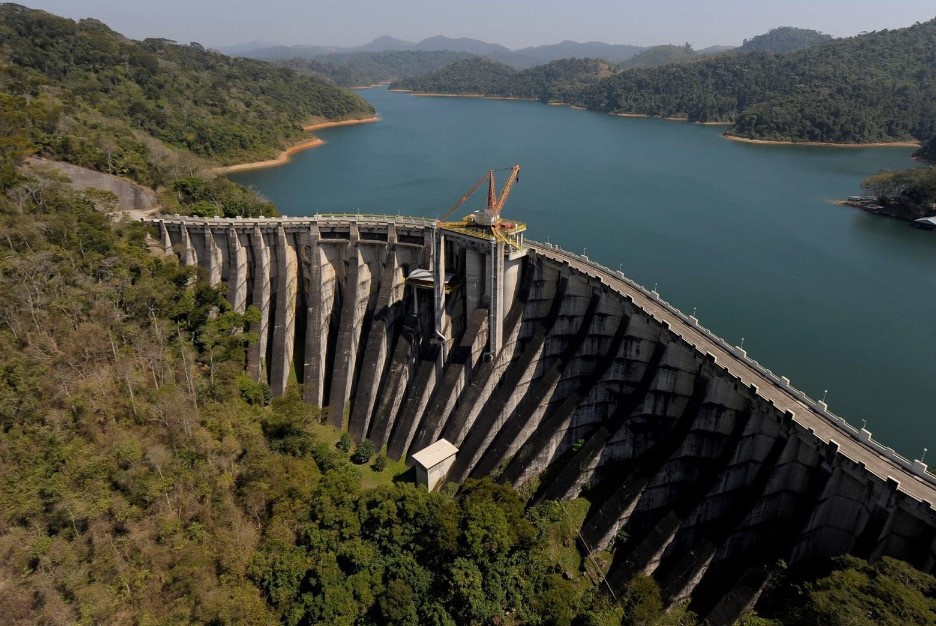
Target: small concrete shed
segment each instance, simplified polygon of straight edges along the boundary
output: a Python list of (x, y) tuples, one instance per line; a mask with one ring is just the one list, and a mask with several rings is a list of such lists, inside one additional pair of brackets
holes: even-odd
[(430, 492), (445, 478), (455, 459), (458, 449), (451, 443), (443, 438), (412, 455), (416, 468), (416, 485), (425, 485)]

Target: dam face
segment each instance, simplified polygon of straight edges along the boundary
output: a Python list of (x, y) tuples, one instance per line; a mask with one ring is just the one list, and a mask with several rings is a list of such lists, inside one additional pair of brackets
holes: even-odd
[(904, 459), (875, 441), (749, 358), (623, 275), (546, 244), (529, 243), (522, 251), (477, 242), (440, 230), (432, 221), (413, 218), (320, 215), (312, 218), (242, 219), (159, 218), (148, 221), (158, 229), (164, 251), (202, 269), (213, 284), (223, 284), (236, 311), (254, 305), (262, 314), (254, 329), (261, 339), (249, 349), (245, 370), (281, 395), (290, 379), (300, 381), (307, 401), (328, 408), (328, 420), (400, 460), (443, 437), (460, 449), (446, 480), (456, 483), (487, 475), (533, 491), (535, 500), (587, 497), (592, 504), (581, 533), (582, 551), (614, 550), (607, 582), (616, 593), (634, 574), (648, 573), (658, 581), (667, 604), (690, 598), (691, 607), (714, 624), (729, 624), (756, 600), (777, 560), (792, 564), (847, 553), (873, 560), (889, 554), (930, 573), (936, 564), (936, 480), (921, 462)]

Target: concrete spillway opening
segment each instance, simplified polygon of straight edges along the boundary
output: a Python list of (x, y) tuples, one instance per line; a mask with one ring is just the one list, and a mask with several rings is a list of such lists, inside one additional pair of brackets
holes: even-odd
[(443, 438), (459, 450), (442, 474), (450, 484), (488, 475), (518, 487), (538, 483), (533, 501), (585, 496), (591, 504), (581, 531), (581, 551), (614, 550), (606, 581), (619, 590), (635, 573), (649, 573), (659, 582), (667, 604), (687, 599), (713, 623), (728, 623), (763, 587), (765, 567), (781, 559), (791, 564), (850, 552), (873, 560), (889, 554), (931, 572), (936, 561), (936, 495), (931, 477), (847, 425), (727, 344), (619, 274), (548, 245), (531, 242), (523, 249), (438, 228), (422, 219), (318, 216), (272, 220), (154, 219), (165, 250), (204, 268), (213, 283), (224, 284), (235, 311), (254, 304), (261, 313), (245, 366), (247, 373), (283, 394), (292, 371), (307, 401), (327, 408), (331, 425), (348, 430), (356, 441), (367, 438), (393, 458), (419, 462), (418, 452)]

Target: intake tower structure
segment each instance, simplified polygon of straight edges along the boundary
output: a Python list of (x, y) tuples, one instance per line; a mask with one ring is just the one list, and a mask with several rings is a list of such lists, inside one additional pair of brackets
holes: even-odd
[(650, 573), (660, 584), (666, 603), (691, 598), (693, 608), (713, 624), (730, 624), (760, 592), (772, 564), (850, 553), (872, 560), (891, 554), (931, 573), (936, 565), (936, 482), (923, 463), (902, 458), (763, 367), (622, 274), (553, 246), (524, 240), (522, 227), (507, 233), (515, 245), (426, 219), (359, 215), (320, 215), (304, 218), (242, 219), (163, 217), (151, 219), (165, 252), (202, 269), (213, 284), (223, 284), (236, 311), (254, 305), (261, 311), (246, 371), (281, 395), (291, 377), (302, 383), (306, 401), (327, 407), (331, 424), (348, 430), (357, 441), (367, 437), (394, 458), (405, 458), (442, 437), (461, 450), (447, 476), (449, 483), (489, 475), (518, 486), (535, 485), (536, 500), (587, 496), (592, 503), (581, 534), (583, 552), (613, 547), (614, 560), (606, 580), (616, 593), (634, 573)]

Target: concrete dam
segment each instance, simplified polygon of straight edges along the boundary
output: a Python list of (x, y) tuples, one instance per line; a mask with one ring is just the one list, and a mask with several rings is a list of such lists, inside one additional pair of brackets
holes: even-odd
[(794, 565), (847, 552), (873, 561), (888, 554), (930, 573), (936, 564), (936, 479), (921, 462), (904, 459), (759, 364), (624, 275), (548, 244), (470, 237), (426, 219), (359, 215), (319, 215), (306, 218), (240, 219), (165, 217), (150, 219), (165, 252), (202, 269), (212, 284), (223, 285), (235, 310), (256, 306), (262, 313), (245, 363), (248, 374), (282, 395), (289, 380), (301, 382), (306, 401), (327, 408), (330, 424), (348, 430), (357, 442), (366, 437), (393, 459), (406, 458), (443, 437), (460, 449), (446, 479), (454, 483), (488, 475), (534, 492), (533, 500), (587, 497), (592, 504), (580, 535), (580, 549), (586, 553), (612, 548), (614, 557), (605, 582), (615, 594), (638, 572), (653, 575), (669, 605), (688, 598), (692, 609), (713, 624), (729, 624), (754, 602), (778, 559)]

